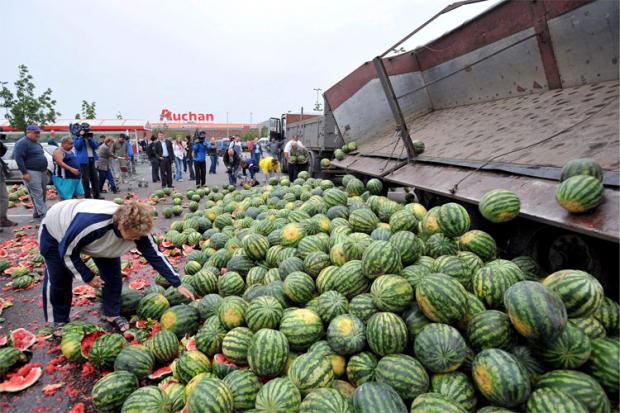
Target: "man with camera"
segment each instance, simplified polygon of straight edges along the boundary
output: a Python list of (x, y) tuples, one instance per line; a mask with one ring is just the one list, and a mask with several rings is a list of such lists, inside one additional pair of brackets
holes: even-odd
[(99, 188), (98, 173), (95, 163), (98, 159), (97, 150), (99, 143), (94, 139), (93, 134), (90, 130), (90, 125), (86, 123), (79, 124), (75, 123), (70, 125), (70, 129), (71, 133), (74, 137), (74, 147), (76, 155), (80, 164), (81, 176), (86, 198), (101, 199)]

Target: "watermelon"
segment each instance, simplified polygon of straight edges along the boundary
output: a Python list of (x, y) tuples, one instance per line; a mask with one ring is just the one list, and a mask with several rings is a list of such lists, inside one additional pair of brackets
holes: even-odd
[(379, 241), (371, 243), (364, 253), (361, 262), (362, 273), (369, 279), (374, 279), (383, 274), (397, 274), (402, 270), (402, 265), (399, 252), (388, 241)]
[(358, 260), (353, 260), (346, 263), (339, 268), (336, 275), (333, 279), (333, 283), (325, 286), (323, 292), (328, 289), (334, 289), (348, 298), (352, 298), (364, 292), (368, 291), (368, 280), (362, 273), (362, 263)]
[(301, 403), (301, 394), (295, 385), (287, 378), (276, 378), (266, 383), (257, 394), (255, 406), (257, 411), (270, 412), (293, 412), (298, 411)]
[(425, 150), (425, 145), (423, 141), (419, 140), (415, 139), (417, 140), (412, 140), (412, 144), (414, 151), (415, 155), (421, 155)]
[(366, 382), (375, 380), (375, 371), (378, 361), (375, 355), (370, 352), (361, 352), (351, 357), (347, 365), (346, 372), (348, 380), (357, 386), (358, 386)]
[(532, 257), (526, 256), (519, 256), (510, 260), (514, 263), (520, 268), (524, 275), (525, 279), (532, 280), (537, 280), (545, 274), (538, 264)]
[(225, 335), (226, 331), (220, 322), (217, 316), (212, 316), (205, 321), (203, 325), (198, 331), (195, 336), (196, 345), (198, 350), (209, 356), (212, 356), (220, 351), (222, 342)]
[(563, 182), (574, 176), (584, 175), (593, 177), (602, 182), (603, 178), (603, 171), (600, 165), (595, 160), (588, 158), (583, 158), (579, 159), (574, 159), (567, 162), (562, 168), (561, 173), (560, 182)]
[(434, 273), (441, 273), (457, 279), (465, 288), (470, 289), (472, 273), (466, 262), (458, 256), (452, 256), (449, 255), (437, 257), (434, 261), (431, 270)]
[(246, 310), (245, 318), (247, 325), (252, 331), (256, 332), (263, 328), (269, 328), (273, 329), (278, 327), (283, 314), (283, 310), (282, 306), (274, 297), (268, 296), (260, 296), (251, 301)]
[(405, 310), (409, 305), (413, 299), (413, 289), (407, 280), (399, 275), (382, 275), (375, 279), (371, 286), (371, 294), (373, 298), (373, 303), (378, 310), (399, 313)]
[(404, 208), (393, 213), (390, 218), (389, 221), (390, 228), (392, 232), (405, 231), (416, 231), (418, 224), (418, 220), (414, 213), (408, 209)]
[(620, 307), (617, 302), (608, 297), (605, 297), (602, 303), (593, 315), (604, 327), (608, 335), (616, 335), (620, 330)]
[(192, 275), (198, 272), (202, 267), (201, 263), (197, 261), (188, 261), (185, 266), (184, 271), (185, 269), (185, 274), (190, 275)]
[(423, 313), (432, 321), (451, 324), (464, 318), (467, 310), (467, 296), (464, 287), (456, 280), (444, 274), (432, 274), (425, 277), (417, 284), (416, 291), (416, 300)]
[(19, 350), (23, 351), (28, 349), (36, 343), (37, 339), (35, 335), (27, 330), (23, 328), (19, 328), (11, 331), (11, 339), (13, 346)]
[(324, 354), (317, 352), (308, 352), (297, 357), (292, 363), (288, 371), (288, 377), (293, 384), (297, 387), (303, 396), (315, 389), (329, 386), (334, 376), (334, 372), (329, 358), (324, 357)]
[(527, 372), (517, 359), (511, 354), (499, 349), (486, 349), (477, 354), (472, 363), (472, 376), (475, 384), (478, 390), (488, 401), (495, 405), (505, 407), (514, 407), (526, 402), (529, 396), (531, 387)]
[(306, 269), (307, 273), (314, 277), (315, 277), (325, 268), (331, 264), (330, 256), (322, 251), (316, 251), (308, 254), (304, 260), (304, 268)]
[(237, 327), (243, 326), (245, 323), (245, 314), (247, 307), (247, 302), (240, 297), (236, 296), (229, 296), (224, 298), (218, 308), (217, 313), (220, 322), (223, 327), (228, 330)]
[(597, 279), (591, 275), (583, 271), (575, 270), (562, 270), (547, 276), (542, 283), (559, 295), (564, 303), (569, 318), (586, 317), (591, 315), (599, 308), (603, 301), (604, 297), (604, 293), (603, 288)]
[(107, 334), (99, 337), (95, 340), (90, 348), (88, 355), (88, 359), (92, 366), (100, 370), (109, 370), (113, 368), (115, 359), (121, 351), (127, 344), (125, 338), (119, 334), (114, 333), (112, 334)]
[(170, 308), (163, 313), (160, 319), (160, 324), (162, 329), (171, 331), (177, 335), (177, 337), (181, 338), (186, 335), (192, 335), (198, 330), (199, 313), (196, 309), (190, 306), (182, 304)]
[(248, 349), (253, 337), (253, 333), (249, 328), (243, 327), (237, 327), (230, 330), (226, 335), (222, 343), (222, 352), (226, 358), (237, 364), (243, 365), (247, 365), (247, 355)]
[(489, 262), (483, 267), (476, 271), (472, 278), (472, 292), (489, 308), (504, 309), (504, 295), (507, 289), (524, 278), (520, 268), (515, 264), (506, 260), (498, 259)]
[(449, 237), (457, 237), (462, 235), (468, 231), (471, 223), (469, 215), (465, 208), (459, 204), (451, 202), (452, 203), (447, 203), (441, 206), (437, 215), (438, 223), (442, 233)]
[(232, 413), (234, 410), (234, 398), (233, 394), (227, 385), (222, 380), (215, 378), (204, 378), (196, 383), (194, 389), (187, 398), (187, 408), (189, 412), (220, 413)]
[(413, 303), (408, 310), (403, 313), (403, 319), (406, 323), (409, 334), (409, 340), (413, 343), (415, 338), (425, 326), (431, 323), (431, 322), (424, 314), (420, 309), (417, 303)]
[(481, 198), (479, 202), (479, 210), (483, 217), (494, 223), (500, 223), (509, 221), (517, 217), (520, 211), (520, 199), (515, 193), (509, 190), (501, 189), (497, 189), (485, 193)]
[(569, 319), (569, 324), (571, 324), (579, 329), (591, 339), (602, 338), (606, 336), (606, 332), (604, 327), (598, 320), (591, 316), (584, 318), (575, 318)]
[(9, 393), (14, 393), (19, 392), (34, 385), (40, 378), (44, 370), (37, 364), (28, 363), (22, 366), (18, 369), (8, 374), (6, 379), (0, 383), (0, 393), (6, 392)]
[(396, 391), (386, 384), (373, 382), (366, 382), (358, 387), (355, 391), (352, 400), (355, 413), (408, 413), (408, 409)]
[(327, 331), (327, 341), (331, 349), (338, 354), (343, 355), (348, 355), (355, 354), (363, 350), (366, 345), (366, 333), (364, 323), (358, 318), (353, 315), (347, 314), (336, 316), (329, 324)]
[(163, 294), (153, 292), (155, 293), (146, 294), (139, 302), (137, 306), (137, 315), (142, 319), (150, 319), (159, 320), (164, 312), (170, 307), (169, 301), (165, 298)]
[(182, 353), (179, 358), (174, 361), (172, 368), (174, 375), (181, 383), (186, 384), (194, 377), (201, 373), (209, 373), (211, 370), (211, 364), (207, 356), (198, 350), (191, 350)]
[(313, 279), (306, 273), (299, 271), (294, 271), (289, 274), (284, 281), (283, 288), (284, 292), (291, 301), (298, 304), (304, 304), (310, 300), (315, 294), (315, 284)]
[(353, 297), (349, 305), (349, 310), (351, 315), (355, 316), (361, 320), (362, 322), (366, 322), (372, 315), (378, 311), (373, 302), (372, 294), (367, 293), (363, 293)]
[(247, 358), (250, 367), (257, 375), (270, 377), (277, 376), (284, 369), (289, 353), (289, 343), (286, 336), (280, 331), (264, 328), (255, 333), (249, 346)]
[(465, 341), (459, 332), (455, 328), (445, 324), (431, 323), (424, 327), (416, 337), (414, 345), (414, 351), (417, 359), (430, 371), (436, 373), (445, 373), (453, 371), (459, 368), (466, 358), (468, 351)]
[(91, 393), (92, 401), (94, 406), (97, 411), (118, 411), (122, 406), (125, 401), (139, 386), (138, 380), (134, 374), (126, 371), (115, 371), (103, 377), (96, 382)]
[(383, 356), (396, 353), (402, 353), (406, 347), (408, 337), (406, 324), (398, 315), (388, 312), (377, 312), (369, 318), (366, 328), (366, 339), (369, 346), (372, 351), (377, 354)]
[(228, 268), (228, 271), (220, 277), (217, 282), (218, 292), (222, 297), (232, 296), (234, 295), (238, 296), (242, 295), (245, 290), (245, 283), (241, 275), (237, 272), (233, 271)]
[(578, 413), (587, 413), (587, 411), (572, 395), (553, 389), (546, 388), (533, 391), (527, 402), (527, 413), (546, 413), (550, 411)]
[(216, 275), (210, 271), (206, 269), (202, 269), (195, 274), (192, 278), (192, 285), (198, 295), (203, 296), (216, 292), (218, 288), (218, 279)]
[(429, 393), (425, 393), (420, 395), (412, 402), (411, 413), (464, 413), (467, 411), (458, 404), (442, 394), (433, 392)]
[(585, 333), (573, 325), (569, 323), (560, 334), (551, 340), (546, 339), (544, 343), (538, 343), (534, 347), (538, 356), (550, 367), (560, 369), (576, 369), (585, 363), (590, 358), (591, 348), (591, 341)]
[(334, 318), (339, 315), (347, 313), (349, 310), (349, 304), (345, 296), (336, 291), (332, 291), (330, 290), (320, 295), (317, 304), (317, 312), (320, 318), (323, 322), (328, 323)]
[(597, 207), (602, 201), (604, 194), (604, 187), (600, 180), (594, 177), (585, 175), (577, 175), (567, 179), (560, 184), (556, 191), (556, 200), (561, 207), (572, 213), (581, 213), (589, 211)]
[(302, 402), (299, 408), (299, 413), (317, 413), (321, 412), (342, 413), (352, 413), (352, 406), (350, 401), (337, 390), (332, 388), (318, 388), (309, 393)]
[(588, 364), (588, 368), (591, 374), (605, 389), (610, 394), (617, 394), (620, 384), (620, 340), (616, 337), (614, 338), (604, 338), (596, 339), (591, 341), (591, 356)]
[(366, 189), (373, 195), (380, 195), (383, 191), (383, 184), (380, 179), (372, 178), (366, 183)]
[(559, 295), (541, 283), (530, 281), (521, 281), (510, 287), (505, 293), (504, 300), (506, 311), (514, 327), (519, 334), (527, 338), (537, 340), (552, 340), (562, 333), (567, 323), (566, 309)]
[(292, 350), (302, 350), (307, 348), (321, 337), (323, 333), (323, 325), (319, 316), (316, 312), (308, 309), (294, 309), (285, 312), (282, 318), (280, 326), (280, 330), (286, 337), (290, 345)]
[(223, 381), (231, 391), (233, 395), (234, 411), (244, 411), (254, 408), (257, 395), (262, 387), (262, 384), (258, 377), (252, 372), (248, 370), (235, 370), (223, 378)]
[(2, 347), (0, 350), (0, 376), (2, 376), (13, 368), (16, 364), (26, 362), (27, 358), (25, 354), (21, 351), (13, 347)]
[(467, 327), (467, 339), (474, 349), (478, 351), (490, 348), (497, 348), (507, 350), (513, 345), (517, 337), (516, 333), (507, 314), (503, 312), (495, 310), (487, 310), (474, 315)]
[(495, 240), (486, 232), (479, 230), (470, 230), (461, 235), (458, 240), (459, 248), (463, 251), (468, 251), (474, 253), (484, 261), (488, 261), (494, 259), (497, 254), (497, 248)]
[(603, 413), (610, 412), (610, 402), (602, 387), (594, 378), (583, 372), (572, 370), (555, 370), (541, 375), (536, 384), (536, 389), (551, 389), (559, 391), (572, 396), (584, 406), (588, 412), (597, 413)]
[(412, 400), (421, 394), (427, 391), (429, 386), (429, 378), (427, 373), (421, 363), (413, 357), (403, 354), (391, 354), (380, 359), (374, 371), (376, 382), (386, 384), (392, 387), (399, 395), (403, 400), (408, 401)]
[(171, 411), (172, 407), (172, 402), (163, 390), (155, 386), (147, 386), (138, 389), (131, 393), (122, 406), (121, 413), (154, 413)]
[(442, 233), (435, 233), (428, 238), (425, 243), (427, 252), (430, 257), (435, 258), (444, 255), (455, 255), (458, 250), (458, 245), (457, 241), (447, 236)]
[(142, 345), (132, 345), (124, 348), (119, 352), (114, 362), (114, 371), (128, 371), (140, 379), (145, 377), (152, 373), (156, 362), (154, 355), (148, 348)]
[(459, 404), (464, 409), (467, 411), (471, 411), (476, 407), (477, 399), (474, 387), (469, 377), (461, 372), (450, 372), (452, 373), (436, 374), (431, 377), (431, 388), (433, 392), (438, 393), (446, 397), (450, 400)]
[(388, 241), (397, 249), (400, 254), (402, 264), (407, 265), (415, 263), (422, 253), (425, 247), (423, 241), (412, 232), (408, 231), (399, 231), (390, 236)]

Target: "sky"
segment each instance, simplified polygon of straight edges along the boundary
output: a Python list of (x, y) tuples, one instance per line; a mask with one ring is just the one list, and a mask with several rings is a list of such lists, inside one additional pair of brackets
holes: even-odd
[[(175, 112), (213, 113), (215, 122), (225, 122), (238, 123), (260, 122), (287, 112), (311, 111), (317, 98), (315, 88), (327, 89), (363, 63), (378, 55), (444, 7), (457, 0), (316, 0), (309, 2), (270, 0), (238, 0), (216, 1), (180, 0), (174, 1), (152, 0), (0, 0), (0, 7), (3, 17), (0, 26), (0, 81), (15, 82), (20, 64), (29, 66), (39, 93), (50, 86), (62, 118), (72, 118), (81, 109), (81, 100), (96, 101), (98, 118), (111, 119), (120, 111), (124, 118), (157, 121), (162, 108)], [(481, 3), (464, 6), (438, 19), (403, 45), (407, 51), (434, 39), (501, 1), (488, 0)]]

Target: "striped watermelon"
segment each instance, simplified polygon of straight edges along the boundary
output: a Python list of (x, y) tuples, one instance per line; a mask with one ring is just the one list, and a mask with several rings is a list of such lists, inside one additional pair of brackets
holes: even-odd
[(169, 363), (177, 357), (179, 350), (179, 340), (174, 332), (167, 330), (161, 330), (154, 334), (152, 338), (147, 341), (146, 344), (149, 349), (154, 355), (157, 362), (162, 364)]
[(389, 228), (381, 226), (372, 231), (370, 235), (372, 240), (377, 241), (388, 241), (392, 235), (392, 231)]
[(334, 276), (327, 282), (323, 286), (323, 292), (332, 289), (339, 292), (349, 298), (351, 298), (368, 291), (368, 280), (363, 276), (362, 272), (361, 261), (357, 260), (353, 260), (346, 263), (339, 268)]
[(349, 180), (349, 181), (346, 186), (347, 193), (351, 196), (360, 196), (364, 191), (365, 187), (362, 181), (356, 178)]
[(361, 352), (351, 357), (347, 365), (346, 371), (348, 380), (355, 385), (358, 386), (366, 382), (370, 382), (375, 381), (375, 371), (378, 361), (375, 355), (370, 352)]
[(521, 364), (527, 371), (532, 385), (536, 384), (540, 376), (548, 370), (539, 359), (535, 357), (534, 352), (531, 347), (523, 345), (518, 346), (514, 346), (510, 351), (511, 354), (514, 355)]
[(557, 294), (541, 283), (530, 281), (522, 281), (515, 284), (506, 291), (504, 298), (504, 302), (506, 310), (514, 327), (518, 333), (527, 338), (537, 340), (551, 340), (561, 334), (567, 323), (567, 316), (565, 307), (561, 299)]
[(231, 296), (235, 295), (239, 296), (242, 295), (246, 288), (244, 280), (242, 276), (238, 273), (234, 271), (229, 270), (218, 279), (217, 283), (218, 293), (223, 297)]
[(429, 387), (429, 377), (421, 363), (413, 357), (403, 354), (391, 354), (380, 359), (375, 369), (375, 378), (376, 382), (386, 384), (392, 387), (400, 396), (403, 400), (408, 401), (412, 400), (421, 394), (427, 391)]
[(438, 215), (440, 207), (433, 207), (425, 214), (421, 221), (420, 226), (421, 232), (429, 236), (433, 234), (437, 233), (441, 231), (438, 221)]
[(562, 182), (558, 187), (556, 191), (556, 199), (559, 205), (571, 213), (581, 213), (589, 211), (597, 207), (602, 201), (604, 194), (604, 186), (597, 178), (584, 175), (576, 175)]
[(231, 390), (233, 397), (234, 411), (243, 411), (255, 408), (255, 401), (258, 393), (262, 387), (262, 384), (259, 378), (252, 372), (248, 370), (235, 370), (222, 379), (224, 383)]
[(486, 308), (482, 302), (473, 294), (467, 291), (466, 293), (467, 299), (467, 310), (464, 318), (457, 323), (457, 326), (459, 329), (466, 330), (473, 317), (482, 312), (486, 310)]
[(287, 277), (291, 273), (297, 271), (304, 271), (304, 267), (303, 260), (295, 256), (291, 256), (283, 260), (279, 263), (278, 269), (280, 274), (283, 279)]
[(329, 208), (326, 214), (327, 216), (330, 220), (334, 220), (336, 218), (341, 218), (348, 219), (349, 214), (349, 210), (346, 206), (342, 205), (336, 205)]
[(404, 209), (399, 210), (392, 214), (389, 220), (390, 229), (394, 232), (403, 231), (413, 231), (417, 230), (418, 220), (414, 213), (408, 209), (404, 208)]
[(369, 209), (364, 208), (355, 210), (350, 214), (348, 220), (351, 227), (354, 232), (358, 232), (370, 234), (377, 226), (379, 222), (379, 218)]
[(215, 378), (204, 378), (196, 383), (195, 387), (188, 397), (187, 404), (187, 412), (222, 413), (232, 413), (234, 410), (234, 398), (233, 394), (227, 385), (222, 380)]
[(464, 251), (468, 251), (474, 253), (484, 261), (488, 261), (494, 259), (497, 254), (497, 248), (495, 240), (486, 232), (479, 230), (470, 230), (461, 235), (458, 240), (459, 248)]
[(477, 388), (484, 397), (494, 405), (505, 407), (515, 407), (527, 401), (530, 393), (530, 382), (526, 370), (514, 356), (500, 349), (486, 349), (477, 354), (472, 365), (472, 377)]
[(217, 285), (218, 279), (216, 275), (210, 271), (203, 269), (195, 274), (192, 278), (192, 285), (196, 291), (197, 295), (204, 296), (213, 293), (217, 292)]
[(515, 193), (509, 190), (501, 189), (497, 189), (485, 193), (481, 198), (479, 202), (479, 209), (483, 217), (494, 223), (500, 223), (509, 221), (517, 217), (520, 211), (520, 199)]
[(517, 265), (522, 271), (526, 279), (531, 280), (537, 280), (545, 274), (538, 264), (532, 257), (526, 256), (519, 256), (512, 259), (511, 261)]
[(615, 336), (614, 338), (604, 338), (596, 339), (591, 341), (591, 355), (588, 366), (591, 374), (605, 389), (610, 394), (617, 394), (620, 384), (620, 340)]
[(198, 328), (199, 314), (198, 310), (185, 304), (172, 307), (163, 313), (160, 319), (160, 325), (162, 329), (171, 331), (177, 335), (177, 337), (181, 338), (186, 335), (194, 335)]
[(408, 413), (408, 409), (396, 391), (386, 384), (373, 382), (366, 382), (357, 388), (354, 393), (352, 400), (355, 413)]
[(334, 289), (337, 284), (339, 277), (338, 271), (340, 267), (336, 266), (329, 266), (321, 270), (316, 280), (316, 286), (319, 293), (322, 293)]
[(458, 404), (447, 397), (439, 393), (432, 392), (430, 393), (425, 393), (418, 396), (413, 402), (411, 408), (411, 413), (464, 413), (467, 411)]
[(265, 258), (267, 252), (270, 247), (270, 244), (268, 240), (264, 235), (258, 234), (250, 234), (244, 237), (242, 242), (243, 248), (247, 257), (255, 261), (259, 261)]
[(408, 265), (417, 261), (417, 260), (424, 251), (425, 247), (424, 242), (412, 232), (406, 231), (398, 231), (389, 237), (389, 242), (397, 249), (400, 255), (403, 265)]
[(172, 403), (167, 394), (161, 389), (155, 386), (145, 386), (134, 391), (125, 401), (122, 406), (121, 413), (135, 413), (171, 411)]
[(602, 303), (593, 315), (604, 327), (608, 335), (617, 335), (620, 330), (620, 308), (619, 304), (615, 301), (608, 297), (605, 297)]
[(309, 393), (302, 402), (299, 409), (299, 413), (319, 413), (323, 412), (338, 413), (352, 413), (352, 405), (350, 401), (337, 390), (332, 388), (319, 388)]
[(366, 189), (373, 195), (380, 195), (383, 191), (383, 185), (380, 179), (372, 178), (366, 183)]
[(302, 239), (307, 236), (306, 230), (303, 226), (298, 223), (289, 223), (282, 228), (282, 232), (281, 245), (291, 247), (296, 247), (300, 241)]
[(374, 314), (378, 311), (373, 302), (372, 294), (366, 293), (362, 293), (352, 298), (352, 299), (349, 305), (349, 309), (350, 313), (358, 318), (363, 322), (365, 322)]
[(219, 294), (209, 294), (202, 297), (199, 301), (199, 310), (201, 319), (205, 320), (217, 314), (217, 309), (221, 303), (223, 299)]
[(600, 306), (604, 298), (604, 293), (603, 288), (597, 279), (591, 275), (583, 271), (575, 270), (561, 270), (550, 275), (543, 280), (543, 284), (559, 295), (564, 303), (569, 318), (586, 317), (594, 313)]
[(437, 216), (439, 227), (444, 234), (449, 237), (457, 237), (463, 235), (467, 230), (468, 232), (471, 223), (469, 215), (466, 209), (459, 204), (451, 202), (443, 205), (440, 208)]
[(583, 372), (572, 370), (555, 370), (541, 375), (536, 384), (536, 389), (552, 389), (574, 396), (586, 409), (586, 411), (594, 413), (608, 413), (611, 411), (609, 399), (600, 384), (594, 378)]
[(461, 259), (466, 265), (469, 269), (472, 274), (476, 272), (476, 271), (484, 266), (484, 263), (480, 257), (473, 253), (468, 251), (459, 251), (456, 256)]
[(257, 394), (255, 406), (258, 412), (298, 412), (301, 402), (301, 395), (297, 387), (287, 378), (277, 378), (271, 380), (264, 385)]
[(585, 318), (575, 318), (569, 319), (569, 324), (571, 324), (579, 329), (591, 339), (602, 338), (606, 336), (606, 331), (602, 324), (596, 319), (592, 316)]
[(138, 380), (134, 374), (126, 371), (116, 371), (106, 375), (97, 381), (94, 386), (91, 393), (92, 401), (94, 406), (97, 411), (119, 411), (125, 401), (139, 386)]
[(587, 413), (587, 411), (572, 395), (553, 389), (546, 388), (542, 389), (538, 389), (533, 392), (527, 402), (527, 413), (547, 413), (551, 411), (555, 412), (578, 413)]
[(159, 320), (162, 315), (170, 306), (168, 301), (163, 294), (157, 293), (150, 293), (143, 297), (139, 302), (137, 306), (137, 314), (139, 318), (145, 320), (150, 319)]
[(311, 299), (316, 293), (314, 280), (306, 273), (299, 271), (294, 271), (288, 275), (284, 281), (283, 288), (284, 292), (289, 299), (295, 303), (303, 305)]
[(499, 259), (489, 262), (475, 273), (472, 278), (472, 292), (489, 308), (503, 309), (505, 292), (513, 285), (523, 279), (523, 274), (517, 265), (509, 261)]
[(456, 256), (445, 255), (436, 258), (431, 269), (432, 273), (441, 273), (452, 277), (458, 280), (465, 288), (470, 288), (472, 273), (464, 260)]
[(449, 324), (460, 320), (465, 317), (467, 309), (467, 298), (465, 289), (458, 281), (444, 274), (432, 274), (425, 277), (417, 284), (416, 291), (416, 300), (422, 311), (430, 320)]
[(331, 349), (335, 352), (341, 355), (349, 355), (357, 353), (363, 350), (366, 345), (366, 333), (364, 323), (358, 318), (349, 314), (336, 316), (330, 323), (327, 330), (327, 341)]
[(317, 352), (310, 352), (301, 355), (294, 360), (289, 369), (288, 373), (288, 377), (293, 384), (299, 389), (301, 394), (305, 395), (315, 389), (319, 388), (328, 387), (334, 377), (334, 373), (330, 360), (321, 353)]
[(274, 298), (270, 296), (260, 296), (251, 301), (246, 310), (245, 318), (247, 325), (252, 331), (256, 332), (263, 328), (268, 328), (272, 329), (278, 327), (283, 314), (283, 309), (280, 303)]
[(388, 312), (378, 312), (371, 316), (367, 322), (366, 331), (366, 338), (368, 345), (373, 352), (382, 356), (395, 353), (402, 353), (406, 347), (408, 337), (406, 324), (398, 315)]
[(191, 350), (182, 353), (179, 358), (174, 361), (172, 365), (173, 374), (181, 383), (186, 384), (194, 377), (201, 373), (209, 373), (211, 370), (211, 363), (206, 355), (197, 350)]
[(245, 314), (247, 307), (247, 302), (240, 297), (236, 296), (228, 296), (223, 299), (217, 310), (219, 321), (224, 328), (228, 330), (245, 325)]
[(583, 158), (579, 159), (574, 159), (567, 162), (563, 167), (561, 173), (560, 182), (563, 182), (574, 176), (584, 175), (591, 176), (602, 182), (603, 178), (603, 171), (600, 165), (595, 160), (588, 158)]
[(413, 303), (408, 310), (403, 313), (403, 319), (407, 327), (409, 334), (409, 339), (412, 344), (416, 337), (425, 326), (431, 323), (431, 320), (428, 319), (420, 309), (417, 303)]
[(503, 312), (495, 310), (487, 310), (477, 314), (472, 318), (467, 327), (467, 337), (470, 344), (478, 351), (490, 348), (497, 348), (507, 350), (516, 342), (517, 335), (513, 327), (507, 314)]
[(339, 315), (347, 313), (349, 310), (349, 304), (345, 296), (336, 291), (330, 290), (320, 295), (317, 304), (317, 312), (320, 318), (323, 322), (328, 323), (334, 318)]
[(445, 324), (432, 323), (422, 328), (422, 329), (415, 339), (414, 350), (416, 358), (430, 371), (436, 373), (445, 373), (453, 371), (459, 368), (466, 358), (468, 350), (465, 341), (459, 332), (455, 328)]
[(374, 305), (381, 311), (387, 311), (397, 313), (404, 311), (409, 305), (413, 299), (413, 289), (407, 280), (401, 276), (388, 274), (380, 276), (374, 280), (371, 286), (371, 293)]
[(307, 309), (292, 309), (289, 311), (285, 312), (282, 318), (280, 326), (280, 330), (286, 337), (292, 349), (297, 350), (302, 350), (307, 348), (321, 337), (323, 333), (323, 325), (318, 314), (311, 310)]
[(205, 321), (203, 325), (198, 331), (195, 336), (195, 340), (197, 348), (206, 355), (211, 356), (221, 351), (221, 345), (226, 332), (224, 328), (221, 324), (217, 316), (212, 316)]
[(477, 403), (476, 393), (473, 385), (469, 377), (461, 372), (450, 372), (452, 373), (436, 374), (431, 377), (431, 387), (433, 392), (441, 394), (454, 402), (458, 403), (461, 407), (467, 411), (472, 411), (475, 407)]
[(401, 271), (401, 275), (406, 278), (414, 290), (421, 279), (431, 274), (431, 269), (421, 265), (415, 264), (406, 267)]
[(253, 337), (252, 331), (248, 328), (244, 327), (238, 327), (231, 330), (226, 334), (222, 343), (222, 352), (226, 358), (239, 365), (247, 365), (247, 355), (248, 349)]
[(169, 382), (160, 384), (160, 388), (162, 388), (167, 395), (170, 400), (172, 404), (172, 411), (175, 412), (180, 410), (184, 407), (185, 403), (185, 386), (179, 383), (175, 383), (171, 381)]
[(367, 278), (372, 279), (376, 278), (380, 275), (385, 274), (397, 274), (402, 270), (402, 265), (399, 252), (387, 241), (378, 241), (371, 244), (365, 251), (361, 261), (362, 272)]
[(248, 363), (250, 367), (257, 375), (271, 377), (276, 376), (281, 373), (284, 368), (288, 358), (289, 352), (289, 344), (285, 335), (279, 331), (265, 328), (255, 333), (248, 349)]
[(342, 205), (346, 206), (348, 197), (346, 192), (340, 190), (335, 188), (329, 188), (323, 192), (323, 199), (328, 206), (331, 207), (338, 205)]
[(92, 366), (100, 370), (109, 370), (113, 368), (114, 362), (118, 355), (127, 344), (125, 338), (120, 334), (112, 333), (114, 334), (108, 334), (98, 337), (93, 343), (88, 354), (88, 359)]
[(325, 268), (331, 265), (331, 260), (329, 255), (321, 251), (311, 252), (313, 253), (308, 254), (304, 260), (304, 267), (307, 273), (314, 277), (318, 276), (321, 271)]
[(372, 238), (368, 234), (360, 233), (352, 233), (342, 241), (342, 246), (344, 253), (348, 260), (359, 260), (362, 258), (363, 254), (368, 247), (372, 243)]
[(548, 366), (560, 369), (564, 368), (569, 369), (574, 369), (584, 364), (590, 357), (591, 349), (592, 349), (590, 340), (586, 334), (578, 328), (569, 323), (559, 335), (553, 339), (546, 339), (544, 343), (540, 343), (534, 346), (536, 353)]
[(327, 246), (323, 240), (317, 235), (314, 235), (303, 238), (299, 243), (297, 248), (298, 252), (300, 258), (304, 259), (310, 254), (314, 252), (327, 252)]
[(457, 241), (453, 239), (448, 237), (442, 233), (437, 233), (432, 235), (425, 241), (426, 249), (427, 254), (432, 258), (436, 258), (443, 255), (455, 255), (458, 250), (458, 245)]
[(153, 354), (144, 345), (132, 345), (124, 348), (119, 353), (114, 363), (114, 371), (126, 371), (131, 373), (140, 379), (145, 377), (152, 373), (156, 362)]

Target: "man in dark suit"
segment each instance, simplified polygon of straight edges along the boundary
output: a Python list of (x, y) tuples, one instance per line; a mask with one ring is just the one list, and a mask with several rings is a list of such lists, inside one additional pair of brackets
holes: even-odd
[(156, 155), (159, 159), (162, 188), (168, 187), (173, 189), (172, 180), (172, 163), (174, 155), (173, 150), (172, 142), (166, 138), (164, 132), (158, 132), (158, 139), (154, 146)]

